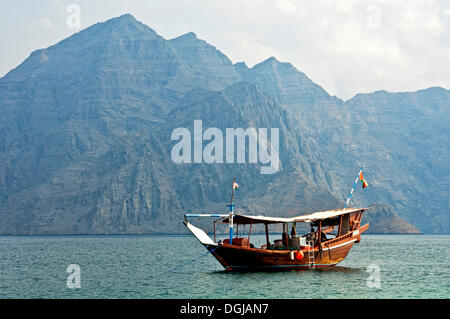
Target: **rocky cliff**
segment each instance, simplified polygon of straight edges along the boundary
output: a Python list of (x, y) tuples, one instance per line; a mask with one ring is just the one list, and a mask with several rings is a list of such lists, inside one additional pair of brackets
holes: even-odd
[[(188, 210), (222, 212), (229, 197), (231, 179), (235, 175), (241, 187), (235, 198), (240, 211), (282, 215), (339, 207), (345, 200), (361, 163), (365, 165), (366, 178), (370, 186), (362, 192), (359, 187), (353, 198), (353, 205), (368, 206), (373, 202), (389, 203), (393, 209), (381, 209), (379, 213), (387, 218), (373, 219), (371, 228), (391, 232), (386, 224), (394, 224), (408, 232), (415, 232), (414, 226), (404, 226), (403, 219), (427, 233), (446, 233), (450, 231), (448, 218), (449, 132), (448, 127), (450, 92), (439, 87), (410, 93), (377, 92), (359, 95), (346, 102), (332, 96), (291, 65), (271, 58), (251, 68), (242, 63), (233, 64), (224, 54), (191, 32), (168, 41), (128, 14), (92, 26), (48, 48), (36, 50), (21, 64), (0, 79), (0, 226), (0, 234), (56, 234), (169, 233), (184, 232), (180, 216)], [(223, 132), (228, 128), (278, 128), (280, 168), (275, 174), (261, 174), (261, 163), (250, 163), (247, 150), (245, 163), (173, 163), (171, 152), (175, 142), (170, 138), (174, 129), (182, 127), (192, 132), (195, 120), (201, 120), (204, 128), (216, 128)]]

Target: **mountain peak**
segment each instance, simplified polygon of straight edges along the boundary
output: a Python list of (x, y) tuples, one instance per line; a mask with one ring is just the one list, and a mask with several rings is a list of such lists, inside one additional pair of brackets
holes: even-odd
[(112, 19), (117, 19), (127, 21), (133, 21), (138, 22), (132, 14), (128, 13), (124, 14), (118, 17)]
[(234, 64), (235, 69), (239, 72), (248, 72), (249, 70), (249, 68), (245, 62), (238, 62)]
[(117, 33), (119, 35), (131, 36), (132, 35), (142, 34), (154, 36), (158, 36), (156, 32), (152, 29), (146, 25), (139, 21), (131, 14), (127, 13), (117, 17), (109, 19), (104, 22), (98, 23), (84, 30), (97, 30), (103, 32), (107, 32), (111, 34)]
[(176, 39), (198, 39), (197, 35), (193, 32), (189, 32), (187, 33), (182, 35), (175, 38), (174, 37), (174, 41)]
[(97, 23), (69, 37), (57, 44), (58, 45), (65, 43), (70, 43), (74, 41), (82, 42), (86, 44), (90, 42), (98, 42), (99, 40), (116, 41), (120, 39), (125, 40), (150, 39), (150, 40), (157, 39), (164, 39), (157, 34), (154, 30), (136, 19), (133, 15), (128, 13), (120, 16), (109, 19), (103, 22)]
[(272, 56), (261, 62), (253, 66), (252, 69), (267, 68), (275, 68), (282, 67), (286, 68), (287, 67), (294, 68), (291, 63), (287, 62), (283, 62), (279, 61), (276, 57)]
[(258, 63), (261, 65), (270, 64), (274, 65), (279, 64), (284, 62), (279, 61), (276, 57), (272, 56), (270, 57), (263, 61), (264, 62)]
[(103, 22), (100, 22), (96, 24), (107, 23), (131, 23), (140, 24), (140, 23), (134, 16), (129, 13), (128, 13), (115, 17), (111, 18)]
[(106, 43), (122, 43), (126, 41), (143, 40), (159, 40), (164, 41), (164, 39), (148, 26), (137, 20), (131, 14), (127, 13), (117, 17), (109, 19), (105, 21), (94, 24), (76, 33), (49, 47), (33, 51), (27, 59), (17, 67), (6, 74), (2, 79), (17, 80), (22, 80), (36, 75), (43, 71), (47, 72), (53, 67), (54, 71), (58, 69), (60, 65), (67, 62), (67, 56), (74, 55), (84, 50), (92, 52), (94, 47), (100, 52), (105, 52)]
[(448, 93), (450, 92), (450, 90), (447, 89), (443, 87), (439, 86), (434, 86), (420, 90), (416, 91), (418, 92), (422, 92), (445, 93), (443, 94)]
[(240, 62), (236, 62), (234, 65), (238, 67), (241, 67), (248, 68), (247, 64), (245, 63), (247, 62), (242, 61)]
[(201, 39), (200, 40), (194, 32), (189, 32), (187, 33), (169, 40), (172, 43), (177, 46), (182, 46), (182, 47), (186, 46), (190, 46), (194, 45), (195, 46), (204, 46), (213, 47), (205, 41)]
[(263, 62), (263, 63), (268, 62), (272, 63), (281, 62), (275, 58), (277, 57), (272, 56), (270, 57), (264, 61)]

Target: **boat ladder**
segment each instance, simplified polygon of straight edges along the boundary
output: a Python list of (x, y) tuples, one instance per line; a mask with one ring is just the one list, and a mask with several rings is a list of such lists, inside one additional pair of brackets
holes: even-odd
[(309, 268), (315, 268), (315, 264), (314, 247), (314, 240), (309, 240), (305, 243), (310, 247), (308, 250), (308, 256)]

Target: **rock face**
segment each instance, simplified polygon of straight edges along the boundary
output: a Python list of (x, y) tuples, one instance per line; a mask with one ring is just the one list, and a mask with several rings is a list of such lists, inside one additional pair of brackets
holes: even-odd
[(294, 111), (302, 107), (309, 107), (324, 103), (328, 104), (333, 101), (338, 101), (338, 99), (332, 97), (323, 89), (318, 85), (310, 80), (305, 74), (299, 71), (289, 63), (285, 63), (278, 61), (275, 57), (271, 57), (266, 60), (256, 65), (250, 69), (242, 62), (235, 65), (237, 70), (242, 78), (256, 84), (265, 93), (276, 98), (283, 106), (289, 110)]
[(366, 147), (359, 147), (358, 152), (362, 158), (367, 158), (366, 165), (375, 166), (377, 170), (370, 170), (374, 180), (373, 186), (378, 190), (367, 195), (369, 200), (377, 202), (387, 202), (391, 204), (396, 212), (402, 212), (400, 216), (411, 222), (423, 232), (448, 233), (450, 225), (449, 212), (450, 203), (449, 194), (450, 155), (449, 151), (450, 139), (450, 127), (447, 122), (450, 117), (450, 91), (440, 88), (431, 88), (415, 92), (405, 93), (390, 93), (381, 91), (370, 94), (359, 94), (347, 102), (352, 111), (355, 125), (355, 137), (365, 143)]
[[(273, 215), (291, 215), (342, 206), (361, 163), (365, 164), (369, 188), (353, 197), (353, 206), (367, 206), (373, 202), (389, 202), (399, 217), (393, 216), (391, 209), (382, 209), (383, 218), (373, 220), (370, 228), (385, 231), (391, 223), (415, 233), (414, 226), (403, 227), (402, 217), (424, 232), (448, 233), (450, 229), (448, 220), (449, 134), (448, 127), (450, 92), (439, 87), (410, 93), (377, 92), (359, 95), (346, 102), (332, 96), (291, 65), (271, 58), (251, 68), (242, 63), (233, 64), (222, 52), (190, 33), (168, 41), (128, 14), (92, 26), (48, 48), (35, 51), (24, 62), (0, 79), (0, 218), (0, 234), (56, 234), (171, 233), (185, 232), (180, 216), (188, 210), (222, 212), (229, 199), (231, 178), (236, 175), (240, 188), (235, 197), (239, 212), (255, 212)], [(194, 120), (201, 120), (204, 129), (214, 127), (225, 133), (227, 128), (278, 128), (281, 169), (275, 174), (260, 174), (261, 163), (249, 163), (247, 154), (245, 163), (174, 163), (171, 157), (173, 129), (181, 127), (193, 131)]]

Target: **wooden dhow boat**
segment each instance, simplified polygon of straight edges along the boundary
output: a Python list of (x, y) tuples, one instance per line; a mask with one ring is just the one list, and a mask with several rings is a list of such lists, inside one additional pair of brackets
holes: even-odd
[[(237, 185), (233, 178), (232, 202), (228, 206), (230, 210), (229, 214), (184, 214), (184, 224), (217, 261), (223, 266), (226, 271), (258, 271), (298, 269), (326, 267), (334, 266), (343, 260), (348, 254), (354, 244), (360, 242), (362, 233), (368, 229), (369, 224), (361, 225), (361, 221), (365, 208), (349, 208), (347, 205), (358, 179), (357, 178), (344, 208), (307, 214), (293, 217), (275, 217), (234, 214), (233, 192)], [(202, 217), (215, 217), (214, 223), (214, 238), (210, 237), (206, 232), (189, 222), (189, 218), (199, 218)], [(255, 247), (251, 242), (252, 225), (264, 225), (266, 238), (266, 243), (260, 247)], [(229, 239), (216, 241), (216, 223), (229, 225)], [(269, 230), (269, 225), (279, 224), (278, 229), (282, 229), (281, 237), (271, 241)], [(301, 223), (309, 224), (311, 232), (301, 235), (297, 235), (297, 225)], [(239, 236), (239, 229), (241, 225), (248, 225), (249, 230), (247, 236)], [(362, 168), (359, 175), (364, 189), (368, 184), (362, 178)], [(234, 236), (234, 228), (238, 229)]]

